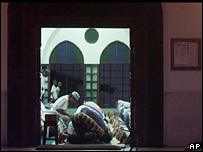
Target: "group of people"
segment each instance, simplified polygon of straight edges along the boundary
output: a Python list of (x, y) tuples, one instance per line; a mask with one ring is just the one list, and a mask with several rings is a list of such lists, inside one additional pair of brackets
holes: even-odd
[[(58, 81), (54, 79), (53, 81), (53, 85), (52, 85), (49, 97), (47, 102), (49, 103), (53, 103), (61, 96), (60, 91), (62, 86), (62, 82), (60, 80)], [(41, 83), (41, 91), (40, 100), (44, 103), (45, 92), (46, 88), (48, 92), (48, 88), (45, 87), (47, 87), (46, 82), (48, 82), (48, 79), (49, 71), (47, 67), (48, 66), (42, 66), (40, 75)]]
[[(76, 143), (80, 144), (85, 143), (105, 143), (109, 142), (112, 138), (112, 134), (107, 126), (105, 119), (104, 113), (102, 108), (95, 103), (91, 101), (84, 101), (83, 104), (78, 107), (76, 111), (73, 115), (71, 115), (67, 112), (68, 106), (70, 102), (78, 102), (80, 97), (79, 93), (75, 91), (74, 90), (71, 94), (62, 96), (57, 99), (56, 100), (52, 105), (50, 110), (48, 111), (55, 111), (56, 113), (59, 117), (60, 118), (58, 123), (59, 133), (59, 143), (64, 143), (66, 140), (71, 143)], [(41, 118), (42, 132), (43, 130), (43, 123), (44, 119), (47, 109), (41, 103)], [(68, 125), (64, 124), (63, 120), (68, 118), (69, 122)]]
[[(109, 142), (112, 138), (112, 134), (110, 130), (107, 126), (107, 122), (106, 122), (103, 110), (100, 106), (95, 103), (91, 101), (86, 101), (84, 100), (82, 104), (77, 108), (76, 112), (71, 116), (67, 111), (69, 103), (73, 103), (74, 104), (79, 105), (79, 101), (80, 97), (79, 93), (75, 91), (69, 94), (60, 96), (60, 92), (62, 84), (62, 81), (53, 80), (53, 84), (51, 88), (49, 99), (48, 109), (46, 104), (43, 103), (43, 98), (45, 91), (46, 87), (45, 83), (48, 79), (49, 72), (47, 66), (43, 66), (41, 73), (41, 97), (40, 95), (41, 101), (41, 126), (42, 136), (44, 129), (45, 115), (53, 112), (59, 117), (58, 124), (59, 139), (58, 143), (64, 143), (66, 140), (71, 143), (105, 143)], [(64, 123), (65, 119), (68, 123)], [(53, 128), (49, 130), (54, 130)]]
[(42, 102), (41, 103), (41, 126), (42, 136), (43, 134), (44, 129), (45, 115), (51, 113), (56, 113), (59, 117), (60, 118), (58, 124), (59, 132), (63, 132), (64, 128), (64, 124), (63, 119), (68, 119), (70, 120), (72, 116), (67, 113), (66, 111), (68, 107), (70, 101), (71, 102), (76, 102), (78, 101), (80, 97), (79, 93), (78, 93), (75, 91), (71, 93), (72, 94), (62, 96), (55, 101), (55, 102), (50, 104), (51, 108), (49, 109), (48, 110)]

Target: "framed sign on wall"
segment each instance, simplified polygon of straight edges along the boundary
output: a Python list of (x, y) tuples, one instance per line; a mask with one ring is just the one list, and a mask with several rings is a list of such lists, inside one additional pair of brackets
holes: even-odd
[(171, 70), (200, 70), (201, 68), (201, 39), (196, 38), (192, 39), (174, 38), (176, 39), (171, 39)]

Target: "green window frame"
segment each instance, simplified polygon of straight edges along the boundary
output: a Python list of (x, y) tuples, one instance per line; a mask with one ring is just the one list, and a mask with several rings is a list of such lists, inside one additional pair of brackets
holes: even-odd
[(96, 102), (94, 103), (98, 103), (98, 100), (99, 96), (98, 92), (99, 88), (98, 90), (99, 84), (97, 83), (99, 83), (98, 79), (99, 75), (99, 68), (98, 64), (86, 64), (85, 67), (85, 90), (86, 94), (85, 95), (87, 100), (90, 100)]

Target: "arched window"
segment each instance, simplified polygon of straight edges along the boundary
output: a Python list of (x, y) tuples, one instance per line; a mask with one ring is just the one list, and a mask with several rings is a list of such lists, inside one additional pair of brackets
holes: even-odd
[(72, 42), (66, 41), (62, 41), (64, 42), (59, 43), (53, 50), (50, 56), (50, 58), (49, 62), (53, 64), (53, 63), (56, 64), (82, 64), (84, 63), (84, 59), (82, 53), (78, 47), (74, 44)]
[(104, 50), (100, 58), (100, 66), (99, 71), (100, 69), (100, 76), (99, 74), (100, 80), (100, 97), (100, 104), (104, 106), (105, 107), (115, 107), (115, 102), (120, 99), (129, 101), (130, 99), (130, 48), (123, 43), (119, 41), (115, 41), (108, 45)]
[(130, 64), (130, 50), (128, 46), (123, 43), (119, 41), (114, 41), (116, 42), (113, 42), (106, 47), (103, 52), (100, 58), (100, 63), (102, 64), (106, 64), (106, 63), (110, 64), (110, 63), (114, 64), (117, 63), (115, 64), (119, 63), (121, 64), (123, 63)]
[[(64, 41), (60, 43), (59, 43), (53, 50), (50, 56), (49, 62), (50, 72), (51, 73), (50, 78), (50, 88), (54, 80), (61, 81), (62, 81), (61, 93), (60, 96), (71, 93), (72, 91), (76, 91), (80, 93), (81, 97), (81, 101), (83, 99), (84, 95), (83, 80), (84, 82), (84, 60), (83, 55), (79, 48), (73, 43), (68, 41)], [(74, 105), (70, 105), (71, 107)]]

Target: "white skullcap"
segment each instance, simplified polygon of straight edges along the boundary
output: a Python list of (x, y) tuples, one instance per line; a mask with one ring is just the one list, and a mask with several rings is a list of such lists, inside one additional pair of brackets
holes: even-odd
[(72, 94), (76, 100), (79, 100), (80, 96), (78, 92), (74, 91), (70, 94)]

